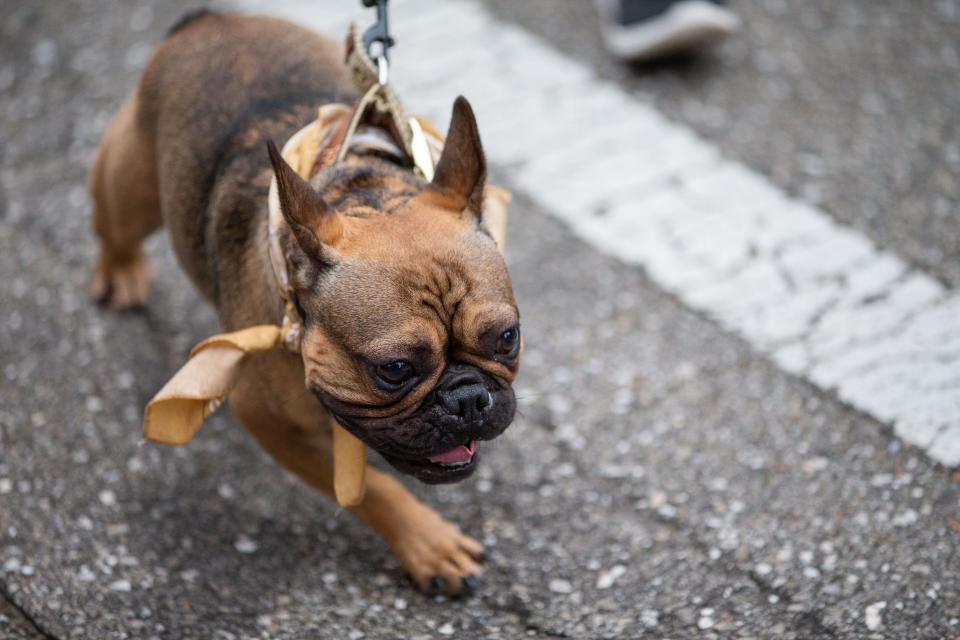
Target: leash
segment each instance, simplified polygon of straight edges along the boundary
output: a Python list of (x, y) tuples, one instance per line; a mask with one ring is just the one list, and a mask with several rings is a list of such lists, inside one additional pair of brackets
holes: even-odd
[[(409, 117), (389, 83), (388, 49), (396, 43), (387, 30), (386, 0), (362, 0), (366, 7), (377, 6), (378, 22), (362, 34), (354, 23), (347, 32), (346, 63), (361, 97), (355, 105), (330, 104), (319, 107), (316, 120), (298, 131), (284, 145), (280, 155), (306, 181), (323, 170), (342, 162), (350, 151), (377, 150), (430, 181), (444, 145), (444, 136), (422, 117)], [(194, 347), (188, 360), (146, 406), (143, 427), (145, 437), (156, 444), (185, 445), (196, 435), (205, 420), (223, 404), (233, 387), (245, 355), (281, 348), (299, 355), (303, 327), (295, 308), (280, 237), (286, 232), (275, 176), (271, 181), (268, 197), (268, 237), (269, 255), (283, 307), (283, 317), (278, 325), (260, 325), (213, 336)], [(366, 446), (331, 417), (335, 496), (341, 507), (359, 505), (365, 493)], [(506, 190), (488, 185), (485, 192), (482, 219), (502, 252), (506, 227), (506, 207), (511, 197)]]
[[(396, 41), (389, 33), (387, 6), (389, 0), (362, 0), (363, 6), (368, 8), (376, 6), (377, 10), (377, 21), (363, 33), (363, 46), (368, 55), (379, 62), (382, 57), (385, 64), (389, 62), (389, 49), (395, 45)], [(380, 44), (380, 50), (376, 56), (373, 50), (375, 44)], [(387, 84), (386, 79), (381, 79), (381, 84)]]

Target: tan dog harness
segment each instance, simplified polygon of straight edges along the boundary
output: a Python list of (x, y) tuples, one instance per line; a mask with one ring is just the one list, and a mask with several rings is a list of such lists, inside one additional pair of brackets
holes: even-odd
[[(234, 385), (240, 364), (246, 354), (282, 348), (298, 354), (303, 330), (293, 304), (286, 264), (280, 241), (284, 225), (275, 177), (271, 182), (268, 198), (269, 220), (269, 254), (285, 310), (279, 325), (259, 325), (210, 337), (193, 348), (187, 362), (147, 404), (143, 424), (145, 438), (154, 442), (173, 445), (184, 445), (193, 438), (204, 422), (226, 399)], [(374, 150), (401, 158), (412, 158), (415, 170), (429, 181), (442, 151), (444, 139), (429, 122), (421, 118), (406, 118), (392, 89), (378, 82), (376, 69), (361, 45), (359, 30), (352, 24), (347, 47), (347, 60), (358, 88), (365, 92), (355, 107), (335, 103), (320, 107), (317, 119), (292, 136), (283, 147), (282, 156), (298, 174), (306, 180), (343, 159), (348, 151)], [(339, 505), (352, 506), (361, 503), (365, 491), (366, 449), (363, 443), (333, 420), (334, 492)], [(485, 190), (482, 217), (483, 223), (503, 252), (506, 229), (506, 206), (511, 198), (508, 191), (489, 185)], [(360, 125), (367, 109), (375, 109), (386, 115), (390, 131)]]

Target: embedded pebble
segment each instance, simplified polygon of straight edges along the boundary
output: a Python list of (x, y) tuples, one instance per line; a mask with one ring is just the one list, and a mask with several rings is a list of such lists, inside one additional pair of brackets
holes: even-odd
[(666, 520), (671, 520), (675, 518), (677, 514), (677, 508), (670, 504), (664, 504), (657, 508), (656, 511), (658, 515)]
[(130, 592), (132, 589), (131, 583), (128, 580), (122, 579), (110, 583), (109, 588), (114, 591), (121, 592)]
[(596, 584), (596, 588), (601, 590), (610, 588), (618, 578), (622, 577), (626, 572), (626, 568), (622, 565), (615, 565), (610, 569), (600, 574), (597, 579)]
[(701, 610), (700, 617), (697, 622), (698, 629), (705, 630), (712, 628), (715, 623), (713, 617), (714, 610), (711, 607)]
[(52, 40), (42, 40), (35, 45), (32, 51), (32, 58), (35, 64), (42, 67), (51, 65), (56, 60), (57, 54), (57, 46)]
[(912, 509), (908, 509), (903, 512), (893, 517), (891, 521), (892, 526), (901, 527), (912, 525), (917, 522), (919, 518), (918, 513)]
[(883, 624), (882, 612), (887, 606), (886, 602), (880, 601), (867, 606), (864, 613), (864, 622), (868, 629), (872, 631), (880, 629)]
[(76, 577), (78, 581), (83, 582), (91, 582), (95, 580), (96, 574), (92, 571), (85, 565), (81, 565)]
[(560, 594), (570, 594), (573, 590), (573, 586), (569, 581), (562, 579), (555, 579), (550, 581), (548, 587), (552, 592)]
[(253, 553), (258, 550), (259, 546), (256, 542), (245, 535), (241, 534), (235, 541), (234, 546), (237, 551), (241, 553), (248, 554)]
[(95, 396), (88, 396), (85, 401), (85, 406), (88, 412), (93, 413), (100, 413), (103, 409), (103, 402), (99, 397)]
[(640, 621), (643, 626), (649, 628), (656, 627), (659, 622), (659, 614), (657, 610), (647, 610), (641, 611)]

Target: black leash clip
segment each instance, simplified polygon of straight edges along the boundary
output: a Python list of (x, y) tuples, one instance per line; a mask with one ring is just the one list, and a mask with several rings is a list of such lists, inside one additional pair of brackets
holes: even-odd
[[(388, 0), (362, 0), (362, 5), (368, 8), (377, 6), (377, 22), (365, 31), (362, 38), (364, 46), (369, 56), (373, 59), (383, 58), (387, 62), (389, 59), (388, 50), (396, 43), (389, 33), (387, 11), (387, 6)], [(373, 49), (374, 43), (380, 43), (380, 49), (375, 55)]]

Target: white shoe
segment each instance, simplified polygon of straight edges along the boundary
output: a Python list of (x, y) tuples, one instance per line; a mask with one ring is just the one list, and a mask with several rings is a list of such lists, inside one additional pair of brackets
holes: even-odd
[(647, 60), (719, 41), (737, 31), (741, 24), (739, 17), (728, 9), (710, 0), (596, 0), (600, 15), (605, 45), (612, 54), (629, 61)]

